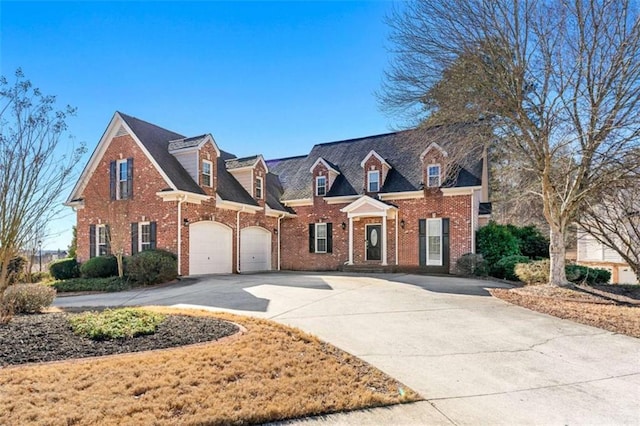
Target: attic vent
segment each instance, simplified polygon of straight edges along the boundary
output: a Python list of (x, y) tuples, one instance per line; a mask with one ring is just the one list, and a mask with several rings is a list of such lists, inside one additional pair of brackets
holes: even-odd
[(123, 136), (123, 135), (127, 135), (128, 133), (123, 126), (122, 127), (121, 125), (116, 134), (116, 137)]

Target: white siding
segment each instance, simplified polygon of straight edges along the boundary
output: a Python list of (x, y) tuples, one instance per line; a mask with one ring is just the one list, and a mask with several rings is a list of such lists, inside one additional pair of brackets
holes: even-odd
[(196, 150), (188, 152), (181, 152), (173, 154), (175, 158), (176, 158), (189, 174), (195, 181), (195, 182), (199, 182), (198, 175), (199, 170), (198, 163), (198, 156)]
[[(251, 196), (254, 196), (253, 183), (253, 170), (249, 169), (250, 170), (238, 170), (240, 171), (228, 170), (234, 177), (243, 187)], [(264, 182), (263, 185), (264, 188)]]

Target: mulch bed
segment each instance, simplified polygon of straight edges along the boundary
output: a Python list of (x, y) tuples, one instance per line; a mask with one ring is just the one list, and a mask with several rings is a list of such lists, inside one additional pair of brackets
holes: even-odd
[(126, 339), (96, 341), (74, 334), (68, 321), (68, 317), (75, 314), (59, 313), (47, 313), (34, 315), (21, 315), (14, 317), (7, 325), (0, 325), (0, 367), (12, 365), (53, 361), (128, 353), (169, 348), (212, 341), (234, 334), (239, 331), (239, 327), (232, 323), (212, 318), (177, 315), (170, 315), (159, 325), (155, 334)]

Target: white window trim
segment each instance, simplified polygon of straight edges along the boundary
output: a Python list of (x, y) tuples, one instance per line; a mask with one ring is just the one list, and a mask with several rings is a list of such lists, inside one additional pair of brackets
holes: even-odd
[[(315, 246), (315, 253), (327, 253), (328, 235), (327, 223), (316, 223), (315, 226), (315, 234), (314, 238)], [(325, 235), (323, 239), (324, 239), (325, 243), (325, 249), (323, 250), (319, 250), (318, 247), (318, 242), (322, 239), (318, 237), (319, 233), (318, 230), (321, 226), (325, 228)]]
[[(432, 218), (426, 220), (426, 225), (425, 223), (426, 228), (425, 245), (425, 264), (428, 266), (443, 266), (443, 243), (442, 218)], [(439, 222), (439, 235), (440, 239), (439, 250), (439, 259), (437, 263), (430, 263), (429, 254), (429, 222)]]
[[(440, 164), (438, 163), (432, 163), (434, 164), (429, 164), (427, 167), (427, 186), (430, 187), (436, 188), (441, 186), (441, 181), (442, 169)], [(438, 184), (434, 186), (435, 185), (431, 185), (431, 179), (430, 170), (433, 166), (438, 168), (438, 174), (437, 178)]]
[[(326, 196), (327, 190), (327, 180), (326, 176), (322, 175), (323, 176), (317, 176), (316, 179), (316, 196)], [(317, 183), (321, 180), (324, 180), (324, 186), (323, 184), (324, 190), (325, 191), (321, 194), (320, 195), (319, 188), (319, 183)]]
[[(258, 199), (263, 199), (264, 195), (264, 182), (262, 177), (256, 177), (255, 182), (255, 188), (254, 188), (257, 200)], [(258, 187), (259, 189), (260, 194), (258, 196)], [(259, 186), (258, 184), (259, 181)]]
[[(209, 187), (213, 187), (213, 178), (212, 174), (213, 170), (213, 163), (210, 161), (206, 160), (202, 160), (202, 164), (203, 164), (201, 173), (203, 177), (202, 179), (203, 181), (203, 186)], [(204, 164), (208, 164), (209, 166), (209, 174), (204, 173), (205, 167), (204, 169)], [(207, 186), (204, 181), (204, 176), (208, 176), (209, 178), (209, 183)]]
[[(128, 182), (128, 176), (124, 176), (123, 180), (120, 171), (121, 173), (121, 164), (127, 165), (127, 175), (128, 173), (128, 168), (127, 159), (119, 159), (116, 163), (116, 200), (127, 199), (122, 197), (121, 186), (121, 182)], [(127, 197), (128, 199), (128, 194)]]
[[(105, 248), (105, 255), (109, 255), (106, 253), (106, 249), (108, 246), (108, 240), (107, 242), (108, 237), (106, 233), (106, 225), (104, 224), (97, 224), (95, 227), (95, 233), (96, 231), (95, 240), (95, 256), (98, 257), (103, 255), (101, 254), (100, 253), (100, 249), (103, 245)], [(104, 228), (105, 236), (105, 241), (104, 243), (100, 243), (100, 230)]]
[[(374, 170), (372, 171), (368, 171), (367, 176), (367, 186), (368, 192), (379, 192), (380, 190), (380, 171), (378, 170)], [(371, 177), (376, 175), (377, 179), (377, 190), (372, 190), (372, 181)]]
[(148, 243), (149, 247), (148, 249), (151, 249), (151, 231), (150, 222), (139, 222), (138, 225), (138, 252), (142, 252), (144, 250), (143, 247), (143, 241), (142, 234), (143, 236), (142, 227), (145, 225), (149, 226), (149, 239)]

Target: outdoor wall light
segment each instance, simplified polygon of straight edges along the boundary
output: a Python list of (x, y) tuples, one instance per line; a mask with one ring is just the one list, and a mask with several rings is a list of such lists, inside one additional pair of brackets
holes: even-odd
[(403, 230), (405, 227), (405, 222), (403, 218), (400, 222), (400, 226)]
[(346, 228), (346, 223), (344, 222), (342, 222), (341, 226), (344, 231)]
[(278, 230), (279, 229), (275, 228), (274, 227), (273, 232), (276, 236), (278, 234)]
[(186, 218), (183, 219), (183, 225), (186, 226), (184, 227), (189, 226), (189, 220)]

